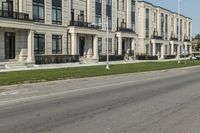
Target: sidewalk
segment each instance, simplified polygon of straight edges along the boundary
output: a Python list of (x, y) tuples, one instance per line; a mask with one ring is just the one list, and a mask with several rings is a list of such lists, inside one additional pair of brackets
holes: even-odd
[[(99, 62), (97, 63), (85, 64), (73, 63), (69, 63), (57, 64), (53, 64), (37, 65), (32, 66), (34, 67), (26, 68), (10, 69), (0, 69), (0, 72), (5, 72), (18, 71), (33, 70), (49, 69), (54, 69), (65, 68), (80, 67), (93, 66), (106, 65), (106, 62)], [(112, 65), (117, 64), (130, 64), (135, 63), (150, 62), (163, 62), (172, 61), (176, 61), (176, 59), (170, 59), (166, 60), (144, 60), (128, 61), (111, 61), (108, 63)], [(184, 60), (186, 59), (182, 59), (180, 60)], [(189, 59), (188, 57), (187, 59)]]

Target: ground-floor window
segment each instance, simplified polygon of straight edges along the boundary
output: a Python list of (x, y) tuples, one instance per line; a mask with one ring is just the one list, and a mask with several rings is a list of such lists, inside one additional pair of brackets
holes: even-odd
[(149, 44), (146, 44), (146, 55), (147, 55), (151, 54), (149, 53), (150, 49)]
[(35, 54), (45, 54), (45, 35), (43, 34), (34, 34), (34, 50)]
[(52, 35), (52, 53), (55, 54), (61, 54), (62, 52), (62, 36), (60, 35)]
[(112, 38), (109, 38), (108, 41), (108, 49), (109, 53), (112, 53)]
[(168, 53), (168, 47), (169, 46), (165, 45), (165, 55), (169, 54)]
[(102, 38), (98, 38), (98, 53), (102, 53)]

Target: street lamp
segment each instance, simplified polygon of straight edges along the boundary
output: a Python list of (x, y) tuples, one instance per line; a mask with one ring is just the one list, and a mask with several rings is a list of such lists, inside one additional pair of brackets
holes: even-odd
[(109, 56), (108, 43), (109, 35), (109, 31), (107, 30), (109, 30), (108, 26), (109, 28), (108, 19), (108, 15), (107, 17), (107, 24), (106, 22), (107, 27), (106, 25), (107, 31), (107, 40), (106, 44), (107, 50), (107, 58), (106, 69), (109, 70), (110, 69), (109, 62)]

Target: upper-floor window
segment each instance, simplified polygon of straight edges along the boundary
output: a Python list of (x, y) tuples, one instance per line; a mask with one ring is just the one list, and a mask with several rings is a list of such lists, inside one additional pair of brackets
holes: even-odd
[(176, 23), (177, 27), (177, 36), (180, 36), (178, 35), (179, 33), (179, 19), (177, 17), (177, 25)]
[(161, 13), (161, 35), (164, 39), (164, 15), (165, 14)]
[(80, 15), (78, 15), (78, 21), (83, 22), (84, 22), (84, 11), (81, 10), (80, 13)]
[(133, 31), (135, 31), (135, 0), (132, 0), (131, 3), (132, 10), (131, 11), (131, 22)]
[(62, 0), (52, 0), (52, 23), (55, 24), (62, 24)]
[(108, 28), (111, 29), (112, 29), (112, 0), (106, 0), (106, 15), (108, 18)]
[(146, 12), (145, 24), (146, 34), (146, 38), (149, 38), (149, 18), (150, 14), (149, 13), (149, 9), (147, 7)]
[(71, 21), (74, 21), (74, 9), (71, 9)]
[(125, 0), (122, 0), (122, 9), (124, 12), (125, 8)]
[(182, 40), (182, 19), (180, 19), (180, 40)]
[(121, 28), (126, 28), (126, 23), (124, 19), (122, 19), (121, 26)]
[(165, 34), (166, 34), (165, 38), (167, 41), (168, 37), (168, 15), (165, 15)]
[(95, 10), (96, 16), (95, 17), (95, 21), (98, 26), (101, 26), (102, 24), (102, 1), (100, 0), (96, 0), (96, 6)]
[(44, 10), (44, 0), (33, 0), (33, 20), (37, 22), (40, 22), (44, 23), (44, 13), (45, 15)]
[(189, 22), (189, 39), (191, 36), (191, 22)]
[(11, 11), (12, 13), (13, 9), (13, 0), (5, 0), (7, 1), (3, 1), (2, 4), (2, 10), (7, 11)]

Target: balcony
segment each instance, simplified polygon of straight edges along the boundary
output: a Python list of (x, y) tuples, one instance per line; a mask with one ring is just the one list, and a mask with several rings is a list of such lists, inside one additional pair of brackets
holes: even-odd
[(132, 30), (134, 29), (129, 28), (126, 28), (118, 27), (117, 31), (124, 32), (130, 32), (134, 33), (136, 32)]
[(84, 27), (87, 28), (99, 29), (100, 27), (97, 25), (91, 23), (79, 21), (70, 21), (70, 26)]
[(163, 37), (161, 36), (156, 35), (151, 35), (153, 36), (150, 38), (155, 39), (163, 40)]
[(190, 42), (191, 41), (188, 36), (185, 36), (184, 39), (185, 42)]
[(171, 35), (170, 40), (173, 41), (178, 41), (178, 38), (174, 36), (176, 35), (173, 33), (171, 33)]
[(13, 19), (26, 20), (31, 20), (29, 18), (29, 14), (17, 12), (10, 11), (0, 10), (0, 17)]
[(153, 39), (164, 40), (164, 37), (163, 36), (159, 36), (158, 33), (158, 31), (154, 30), (153, 35), (150, 37)]
[(178, 38), (174, 37), (171, 37), (170, 40), (174, 41), (178, 41)]

